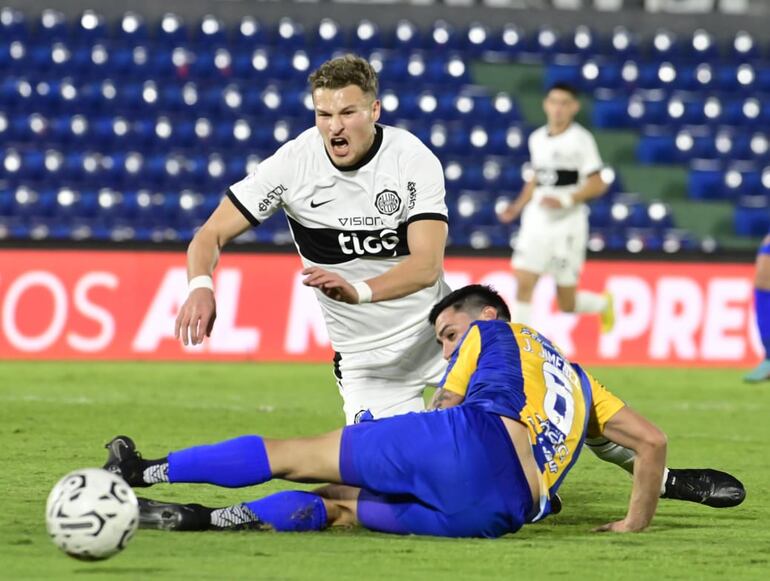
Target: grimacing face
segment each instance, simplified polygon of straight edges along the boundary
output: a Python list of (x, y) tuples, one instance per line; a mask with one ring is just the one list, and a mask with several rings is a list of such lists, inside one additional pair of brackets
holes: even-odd
[(325, 147), (334, 164), (343, 167), (354, 165), (366, 155), (373, 143), (375, 135), (375, 124), (380, 116), (380, 101), (365, 93), (356, 84), (337, 89), (317, 88), (312, 94), (315, 111), (315, 123), (323, 139)]
[(549, 125), (558, 128), (563, 128), (570, 124), (580, 109), (579, 101), (570, 93), (566, 91), (558, 89), (552, 89), (546, 96), (543, 103), (543, 107)]
[(441, 312), (436, 319), (434, 327), (436, 335), (437, 341), (441, 346), (444, 359), (449, 360), (452, 355), (472, 323), (477, 320), (492, 320), (497, 318), (497, 311), (494, 307), (488, 306), (483, 308), (480, 313), (476, 316), (463, 310), (458, 310), (451, 306)]

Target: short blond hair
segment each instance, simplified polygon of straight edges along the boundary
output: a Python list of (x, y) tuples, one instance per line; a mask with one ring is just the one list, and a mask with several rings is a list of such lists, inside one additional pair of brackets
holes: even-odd
[(311, 92), (319, 88), (328, 89), (338, 89), (353, 85), (358, 86), (366, 94), (370, 95), (373, 99), (377, 97), (379, 85), (377, 75), (374, 69), (368, 61), (358, 56), (351, 54), (346, 55), (328, 60), (318, 67), (308, 78)]

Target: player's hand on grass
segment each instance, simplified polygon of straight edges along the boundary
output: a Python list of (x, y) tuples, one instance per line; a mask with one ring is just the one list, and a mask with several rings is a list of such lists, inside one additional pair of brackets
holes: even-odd
[(203, 342), (204, 338), (210, 336), (216, 317), (216, 305), (213, 291), (206, 288), (199, 288), (192, 291), (181, 308), (175, 322), (175, 337), (186, 346), (190, 344), (197, 345)]
[(624, 519), (614, 522), (608, 523), (594, 529), (593, 532), (613, 532), (617, 533), (638, 532), (644, 530), (645, 526), (635, 526)]
[(358, 304), (359, 300), (358, 293), (352, 285), (338, 274), (330, 272), (318, 267), (310, 267), (303, 270), (302, 274), (307, 276), (302, 282), (307, 286), (319, 289), (325, 295), (334, 300), (351, 304)]

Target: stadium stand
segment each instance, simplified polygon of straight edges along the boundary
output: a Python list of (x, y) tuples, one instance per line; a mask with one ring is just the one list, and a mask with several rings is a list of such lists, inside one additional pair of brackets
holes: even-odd
[[(722, 50), (708, 33), (699, 30), (687, 41), (662, 31), (647, 42), (623, 27), (604, 37), (581, 25), (569, 36), (547, 26), (527, 32), (511, 24), (495, 29), (477, 23), (459, 29), (440, 19), (425, 29), (405, 20), (386, 30), (368, 19), (347, 28), (326, 17), (308, 28), (288, 18), (269, 25), (249, 16), (229, 28), (212, 15), (192, 23), (170, 14), (153, 23), (130, 11), (114, 24), (89, 9), (70, 23), (56, 10), (46, 10), (33, 22), (18, 10), (4, 8), (0, 18), (0, 239), (187, 241), (227, 188), (288, 139), (312, 124), (312, 104), (305, 85), (308, 72), (338, 51), (351, 50), (367, 55), (381, 74), (383, 122), (408, 128), (430, 145), (445, 164), (453, 246), (478, 248), (509, 247), (516, 230), (497, 223), (494, 208), (519, 192), (526, 171), (528, 126), (515, 96), (473, 84), (470, 71), (473, 59), (538, 62), (546, 66), (546, 84), (566, 80), (595, 97), (593, 121), (598, 128), (642, 128), (637, 157), (641, 163), (691, 163), (689, 193), (695, 199), (729, 199), (737, 202), (736, 230), (751, 236), (762, 230), (770, 193), (770, 175), (761, 168), (768, 149), (767, 136), (755, 129), (770, 113), (756, 93), (770, 88), (770, 69), (753, 37), (738, 33), (729, 50)], [(612, 185), (609, 194), (591, 205), (591, 250), (676, 250), (698, 247), (694, 237), (675, 228), (669, 205), (624, 192), (621, 176), (608, 167), (604, 175)], [(240, 240), (290, 244), (285, 220), (276, 218)]]

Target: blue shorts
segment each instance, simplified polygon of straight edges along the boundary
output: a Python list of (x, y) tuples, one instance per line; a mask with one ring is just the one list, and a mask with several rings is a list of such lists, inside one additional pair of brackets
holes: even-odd
[(471, 406), (458, 406), (445, 410), (422, 413), (412, 413), (346, 427), (341, 435), (340, 472), (344, 483), (362, 488), (358, 503), (358, 521), (367, 528), (387, 533), (463, 537), (496, 537), (519, 530), (532, 508), (531, 492), (510, 438), (499, 416)]

